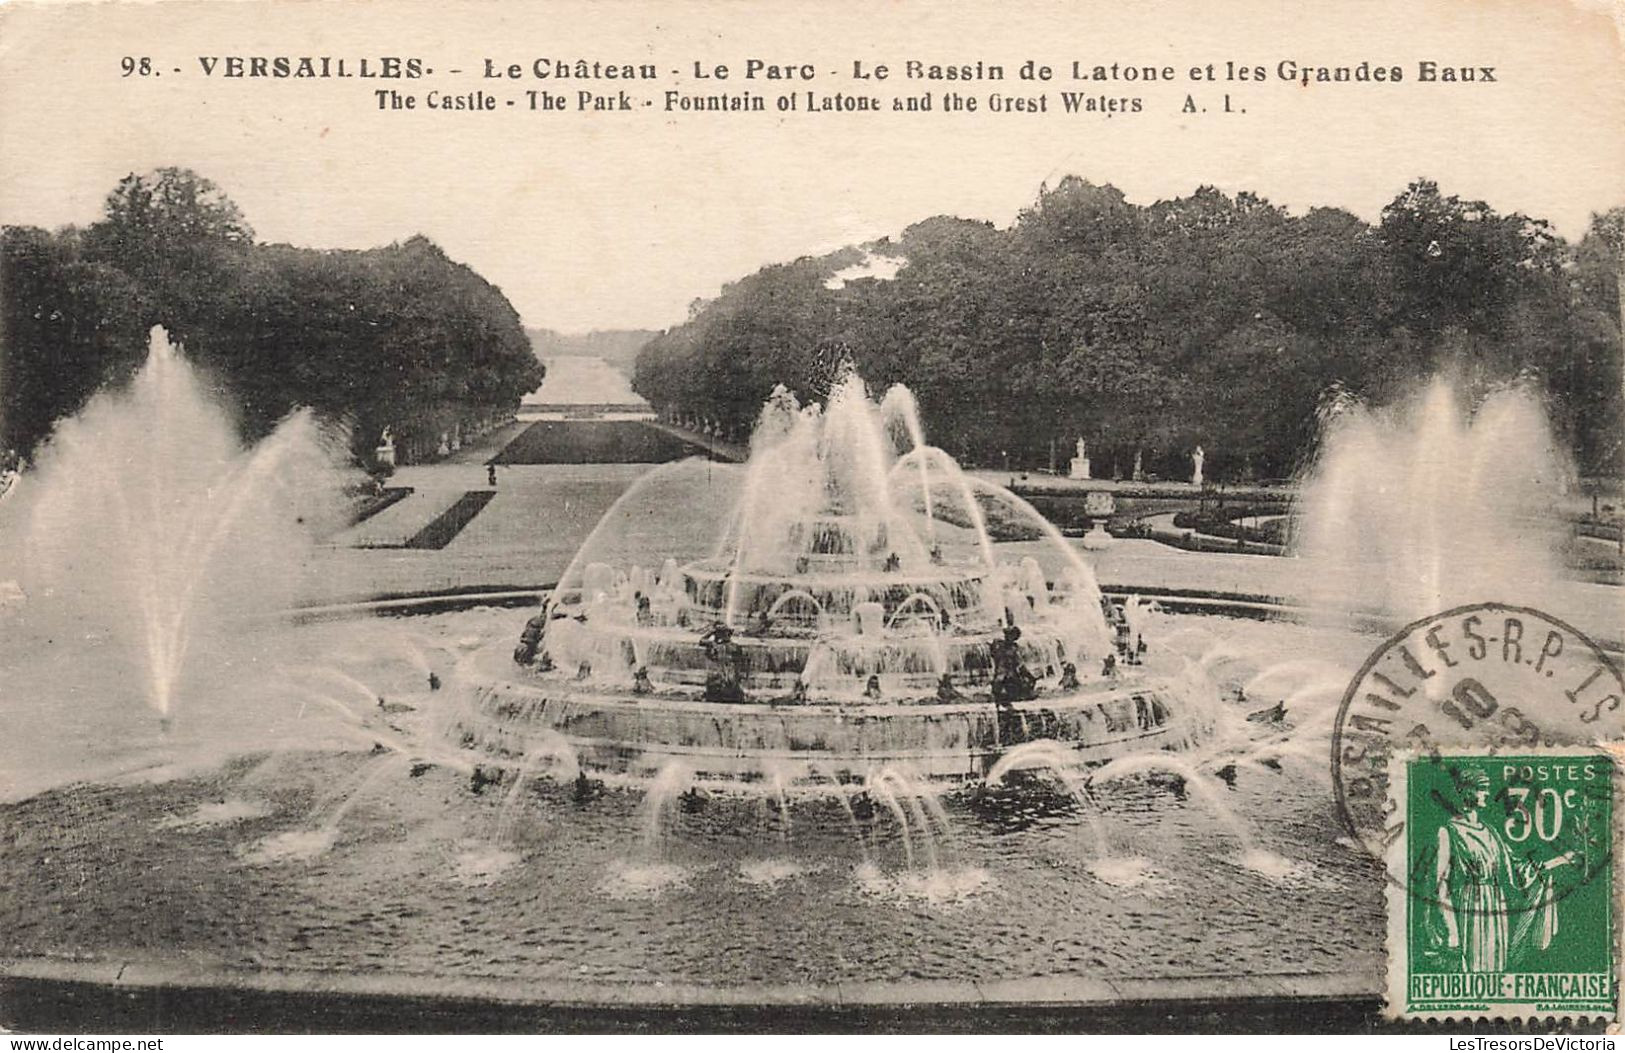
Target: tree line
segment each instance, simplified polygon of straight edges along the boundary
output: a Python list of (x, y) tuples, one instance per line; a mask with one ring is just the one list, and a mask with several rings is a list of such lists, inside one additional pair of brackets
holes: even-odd
[(107, 197), (102, 217), (88, 226), (51, 231), (17, 225), (0, 230), (0, 447), (26, 456), (100, 387), (124, 380), (144, 362), (149, 327), (162, 324), (234, 407), (245, 440), (261, 437), (292, 409), (305, 406), (348, 426), (356, 456), (365, 462), (386, 426), (403, 452), (432, 456), (441, 434), (480, 428), (506, 416), (543, 376), (516, 311), (501, 291), (420, 235), (383, 248), (355, 251), (320, 251), (259, 242), (238, 208), (214, 183), (186, 169), (167, 168), (126, 177)]
[[(1625, 416), (1621, 395), (1621, 235), (1625, 208), (1598, 217), (1578, 244), (1566, 243), (1546, 222), (1443, 193), (1433, 181), (1416, 180), (1385, 207), (1375, 225), (1333, 207), (1294, 216), (1256, 195), (1201, 188), (1189, 196), (1138, 207), (1113, 188), (1070, 177), (1041, 193), (1008, 229), (943, 215), (916, 223), (896, 238), (763, 268), (691, 307), (689, 319), (646, 344), (636, 363), (634, 387), (660, 409), (747, 432), (764, 398), (778, 382), (817, 397), (846, 358), (877, 388), (902, 381), (915, 390), (933, 442), (974, 465), (1064, 468), (1076, 437), (1086, 438), (1096, 474), (1126, 473), (1139, 452), (1148, 471), (1184, 477), (1195, 445), (1206, 448), (1209, 479), (1273, 478), (1291, 475), (1313, 444), (1319, 411), (1331, 397), (1387, 400), (1437, 371), (1451, 374), (1472, 398), (1509, 381), (1536, 384), (1549, 400), (1554, 422), (1584, 473), (1620, 475)], [(850, 277), (876, 256), (905, 260), (893, 277)]]

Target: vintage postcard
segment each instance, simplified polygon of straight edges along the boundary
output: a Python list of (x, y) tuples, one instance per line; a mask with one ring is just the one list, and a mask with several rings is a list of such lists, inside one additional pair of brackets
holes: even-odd
[(1282, 1033), (1600, 1032), (1619, 1023), (1618, 776), (1625, 720), (1625, 15), (1606, 0), (1378, 0), (1358, 4), (727, 0), (77, 2), (0, 4), (0, 1028), (42, 1036), (555, 1031)]

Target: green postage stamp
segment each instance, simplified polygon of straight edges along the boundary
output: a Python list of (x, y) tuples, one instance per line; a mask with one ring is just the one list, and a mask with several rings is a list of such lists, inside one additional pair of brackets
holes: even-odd
[(1390, 801), (1397, 814), (1388, 851), (1388, 1011), (1411, 1019), (1571, 1017), (1618, 1017), (1618, 867), (1615, 858), (1617, 766), (1609, 752), (1596, 749), (1553, 748), (1518, 754), (1451, 751), (1394, 755), (1390, 762)]

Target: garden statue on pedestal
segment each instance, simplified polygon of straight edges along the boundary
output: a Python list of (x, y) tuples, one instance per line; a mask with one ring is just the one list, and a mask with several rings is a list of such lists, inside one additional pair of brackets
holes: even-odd
[(395, 467), (397, 463), (397, 453), (391, 427), (386, 426), (381, 432), (378, 444), (374, 452), (377, 463), (391, 467)]
[(1087, 480), (1091, 478), (1090, 462), (1087, 455), (1086, 445), (1083, 438), (1079, 437), (1076, 442), (1075, 455), (1071, 460), (1069, 474), (1070, 478)]

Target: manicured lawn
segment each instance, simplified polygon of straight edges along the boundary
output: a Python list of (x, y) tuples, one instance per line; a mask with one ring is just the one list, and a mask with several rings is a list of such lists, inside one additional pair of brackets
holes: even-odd
[(467, 491), (449, 508), (433, 520), (406, 542), (406, 547), (436, 550), (445, 548), (486, 506), (495, 496), (494, 490)]

